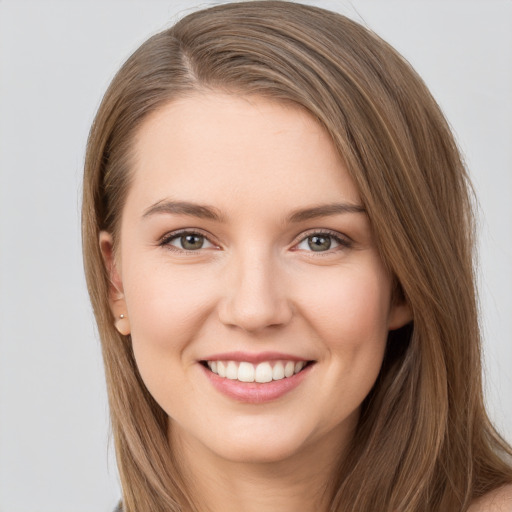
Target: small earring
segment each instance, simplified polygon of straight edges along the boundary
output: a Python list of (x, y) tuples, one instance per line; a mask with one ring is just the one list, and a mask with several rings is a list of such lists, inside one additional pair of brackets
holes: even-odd
[(129, 335), (131, 331), (130, 327), (130, 323), (129, 320), (125, 314), (119, 314), (118, 318), (115, 322), (115, 326), (119, 333), (123, 335)]

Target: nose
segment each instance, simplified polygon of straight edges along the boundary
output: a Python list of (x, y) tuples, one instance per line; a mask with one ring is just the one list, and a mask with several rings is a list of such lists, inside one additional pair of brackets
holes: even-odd
[(272, 257), (263, 254), (259, 255), (255, 251), (242, 257), (238, 256), (232, 259), (227, 269), (227, 277), (222, 299), (219, 305), (219, 318), (222, 323), (231, 327), (236, 327), (246, 332), (257, 333), (269, 328), (276, 328), (288, 324), (293, 316), (293, 308), (286, 292), (278, 262), (273, 261)]

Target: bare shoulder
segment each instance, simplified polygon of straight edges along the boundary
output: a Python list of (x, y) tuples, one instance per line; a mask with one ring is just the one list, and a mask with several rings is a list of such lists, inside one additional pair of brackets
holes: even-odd
[(511, 484), (492, 491), (476, 500), (475, 501), (468, 510), (468, 512), (512, 512), (512, 484)]

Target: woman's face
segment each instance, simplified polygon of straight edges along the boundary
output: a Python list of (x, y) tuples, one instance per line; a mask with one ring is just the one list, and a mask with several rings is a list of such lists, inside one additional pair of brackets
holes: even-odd
[(169, 416), (172, 436), (193, 450), (236, 461), (277, 461), (312, 448), (336, 449), (350, 438), (357, 422), (360, 405), (374, 383), (381, 367), (388, 332), (409, 320), (407, 308), (391, 301), (391, 280), (379, 258), (368, 221), (355, 186), (327, 134), (313, 118), (300, 108), (259, 98), (211, 93), (197, 94), (167, 104), (144, 122), (134, 143), (135, 154), (132, 183), (123, 212), (117, 257), (112, 261), (110, 235), (101, 233), (101, 246), (108, 265), (112, 263), (112, 307), (116, 316), (127, 315), (118, 324), (121, 331), (131, 334), (136, 362), (148, 390)]

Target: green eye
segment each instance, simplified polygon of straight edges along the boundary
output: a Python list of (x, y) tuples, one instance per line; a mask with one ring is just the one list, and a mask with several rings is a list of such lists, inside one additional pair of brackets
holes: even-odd
[(311, 236), (307, 238), (308, 245), (311, 250), (317, 252), (325, 251), (331, 248), (331, 236), (322, 236), (314, 235), (316, 236)]
[(337, 233), (325, 232), (320, 231), (315, 233), (310, 234), (301, 240), (301, 242), (297, 245), (297, 249), (308, 252), (317, 252), (315, 253), (332, 252), (344, 248), (349, 248), (352, 246), (351, 241), (341, 234)]
[(215, 247), (208, 239), (206, 236), (200, 233), (191, 231), (183, 231), (176, 233), (170, 233), (161, 240), (160, 245), (165, 246), (174, 251), (180, 252), (193, 251), (198, 251), (202, 249), (212, 248)]
[(204, 238), (202, 235), (194, 234), (187, 234), (180, 237), (179, 238), (180, 243), (182, 248), (186, 250), (194, 250), (201, 249), (204, 244)]

